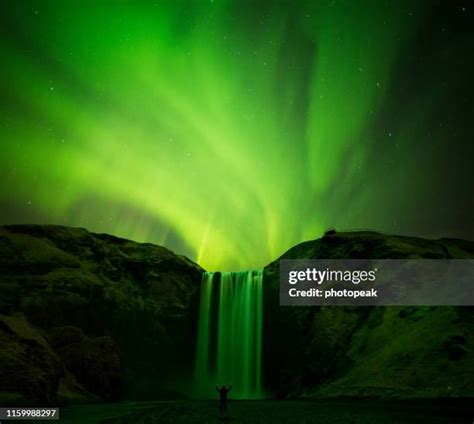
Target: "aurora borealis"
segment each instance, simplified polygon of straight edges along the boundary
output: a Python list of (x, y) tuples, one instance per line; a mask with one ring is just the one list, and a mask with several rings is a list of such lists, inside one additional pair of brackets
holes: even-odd
[(474, 238), (472, 181), (473, 53), (473, 7), (470, 2), (354, 1), (167, 1), (4, 1), (1, 6), (0, 134), (2, 150), (0, 158), (0, 223), (43, 223), (79, 226), (136, 240), (162, 244), (191, 258), (209, 270), (235, 270), (263, 266), (297, 243), (320, 236), (326, 228), (349, 229), (369, 228), (385, 232), (437, 237)]

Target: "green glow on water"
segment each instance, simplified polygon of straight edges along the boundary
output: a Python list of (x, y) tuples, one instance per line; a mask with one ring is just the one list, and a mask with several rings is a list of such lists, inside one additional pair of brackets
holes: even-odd
[(216, 397), (215, 385), (233, 385), (231, 394), (232, 398), (250, 399), (261, 398), (263, 394), (262, 383), (262, 326), (263, 312), (262, 301), (263, 297), (262, 288), (263, 270), (253, 270), (249, 271), (214, 273), (210, 272), (203, 274), (197, 340), (195, 380), (196, 395), (200, 397)]

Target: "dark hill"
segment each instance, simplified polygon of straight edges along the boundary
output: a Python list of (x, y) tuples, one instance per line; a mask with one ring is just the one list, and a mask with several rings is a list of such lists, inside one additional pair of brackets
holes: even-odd
[(60, 399), (67, 400), (102, 398), (107, 400), (121, 397), (166, 396), (166, 391), (179, 391), (191, 372), (194, 352), (194, 321), (202, 269), (187, 258), (176, 255), (164, 247), (134, 242), (107, 235), (89, 233), (86, 229), (55, 226), (0, 226), (0, 315), (0, 395), (39, 401)]
[[(474, 308), (470, 307), (278, 307), (279, 264), (277, 259), (266, 267), (264, 272), (266, 324), (265, 331), (266, 381), (280, 396), (357, 397), (455, 397), (474, 396)], [(401, 258), (474, 258), (474, 242), (452, 239), (429, 240), (412, 237), (390, 236), (372, 232), (336, 232), (316, 240), (301, 243), (287, 251), (280, 259)]]

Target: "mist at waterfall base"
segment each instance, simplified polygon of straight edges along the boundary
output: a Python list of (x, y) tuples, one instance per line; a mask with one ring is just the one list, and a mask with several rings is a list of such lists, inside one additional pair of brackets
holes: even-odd
[(468, 238), (474, 237), (471, 221), (474, 205), (470, 191), (472, 144), (473, 9), (471, 2), (355, 1), (100, 1), (88, 2), (53, 0), (5, 0), (0, 3), (1, 98), (0, 223), (64, 224), (166, 246), (193, 259), (208, 270), (237, 270), (264, 266), (294, 244), (319, 236), (327, 228), (370, 228), (389, 233)]
[(194, 393), (197, 398), (216, 398), (215, 386), (232, 385), (232, 398), (249, 399), (259, 399), (264, 397), (262, 382), (262, 358), (263, 280), (263, 269), (238, 272), (204, 272), (201, 290), (197, 339)]

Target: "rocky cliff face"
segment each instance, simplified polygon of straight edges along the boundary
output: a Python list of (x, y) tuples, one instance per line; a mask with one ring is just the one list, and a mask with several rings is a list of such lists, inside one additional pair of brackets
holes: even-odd
[[(202, 271), (200, 267), (184, 257), (176, 255), (164, 247), (137, 243), (107, 235), (93, 234), (84, 229), (55, 226), (0, 226), (0, 339), (5, 342), (0, 344), (0, 392), (15, 394), (25, 399), (41, 401), (44, 396), (53, 400), (57, 397), (66, 399), (89, 398), (114, 399), (124, 394), (121, 387), (126, 387), (126, 397), (164, 395), (165, 391), (179, 391), (193, 364), (194, 331), (198, 291)], [(11, 367), (12, 363), (25, 374), (20, 383)], [(38, 374), (44, 387), (36, 389), (30, 383)]]
[[(63, 400), (76, 401), (176, 397), (185, 392), (193, 371), (199, 288), (203, 270), (196, 264), (159, 246), (137, 243), (106, 235), (93, 234), (83, 229), (54, 226), (0, 226), (0, 404), (27, 400), (45, 404)], [(444, 307), (279, 307), (278, 288), (279, 265), (276, 261), (266, 267), (264, 273), (264, 369), (267, 388), (281, 396), (333, 397), (338, 396), (415, 397), (474, 396), (474, 308)], [(328, 234), (320, 239), (299, 244), (284, 254), (285, 258), (474, 258), (474, 242), (446, 239), (433, 241), (407, 237), (388, 236), (370, 232)]]
[[(278, 292), (279, 264), (275, 261), (266, 267), (264, 272), (265, 292), (265, 333), (266, 383), (281, 396), (299, 395), (329, 397), (337, 396), (404, 397), (447, 397), (474, 396), (474, 308), (466, 307), (279, 307)], [(332, 233), (320, 239), (299, 244), (284, 254), (281, 259), (330, 258), (474, 258), (474, 242), (450, 239), (430, 240), (407, 237), (388, 236), (372, 232)]]

